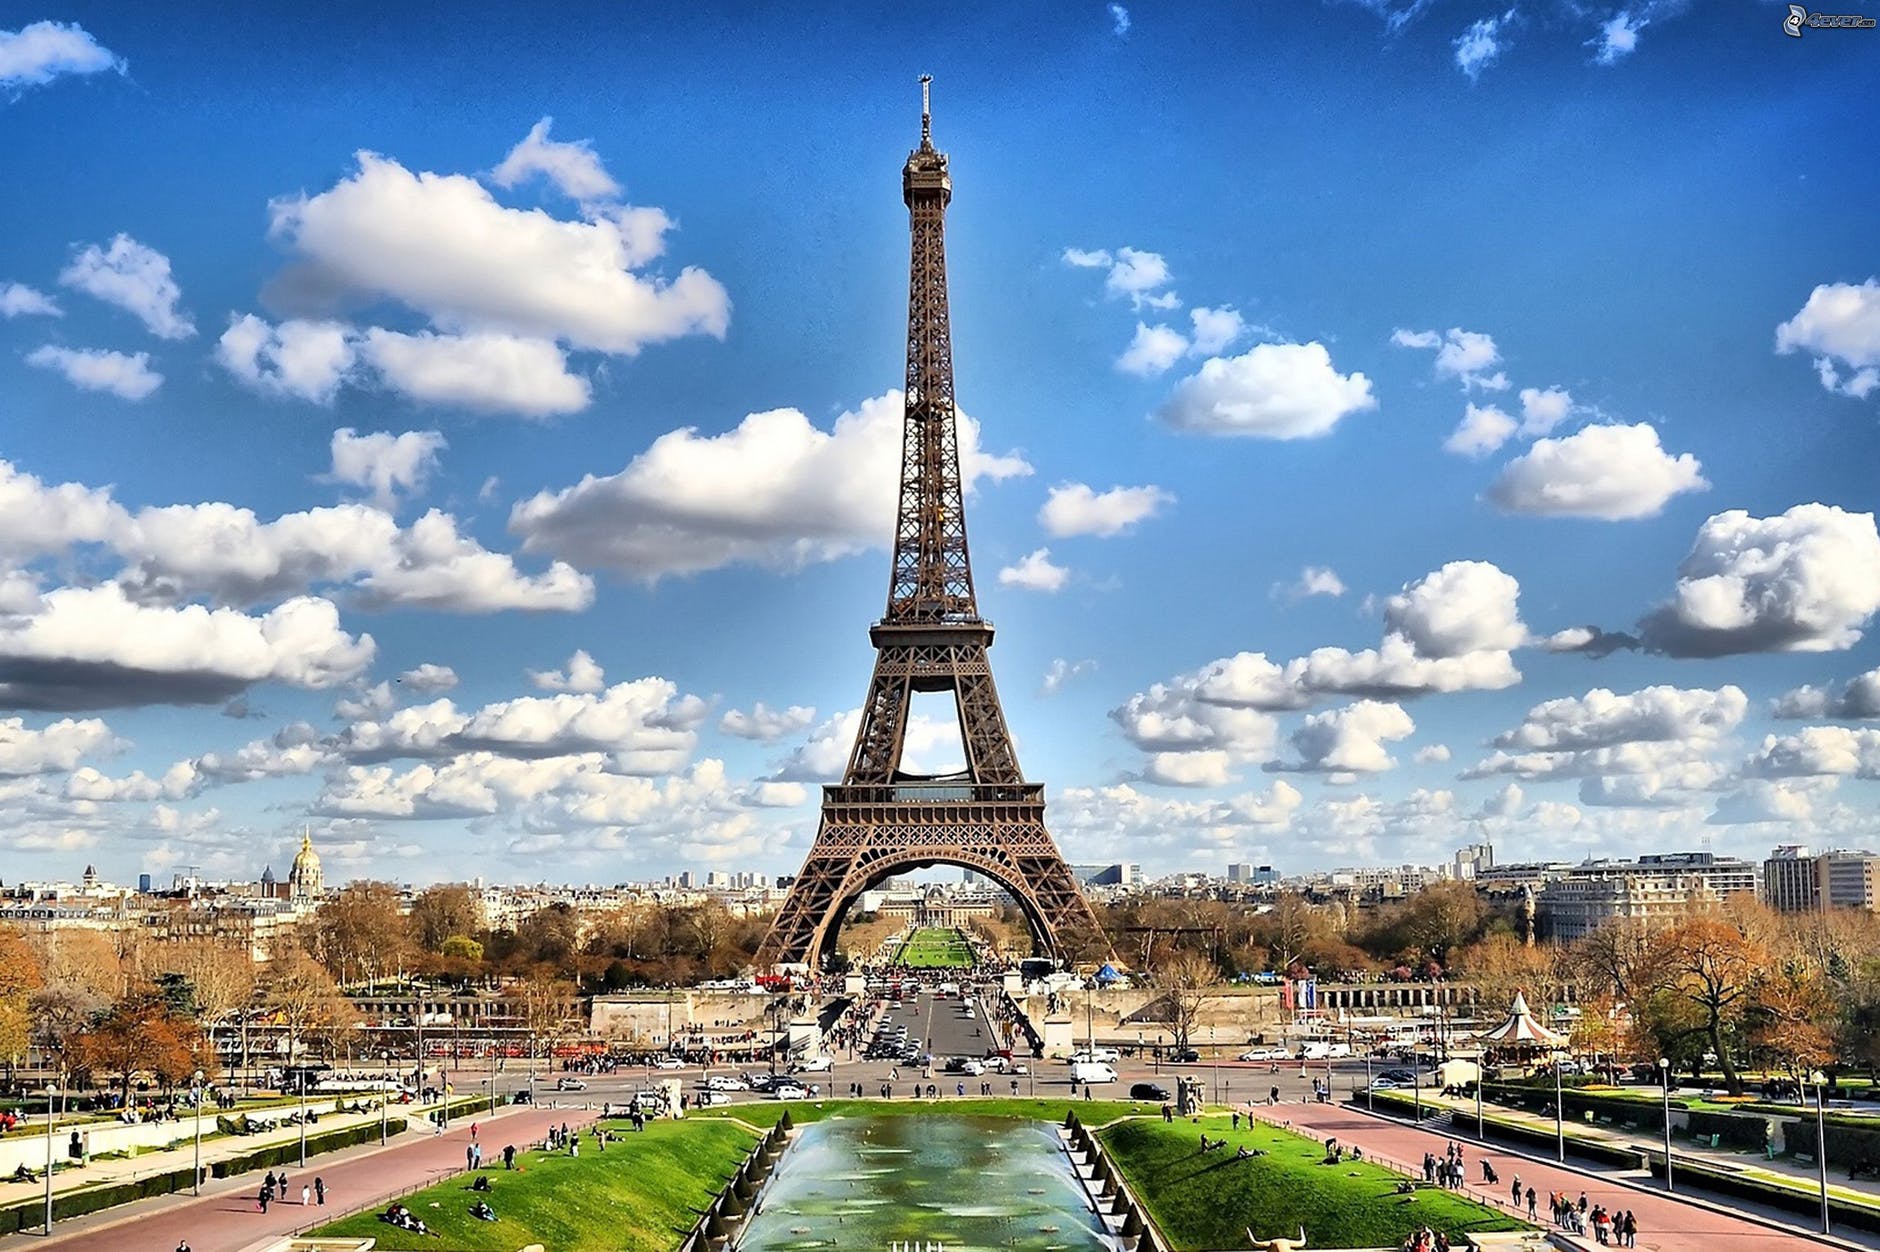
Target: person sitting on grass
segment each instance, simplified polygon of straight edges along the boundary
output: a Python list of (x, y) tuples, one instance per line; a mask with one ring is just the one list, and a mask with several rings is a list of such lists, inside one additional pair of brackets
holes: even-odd
[(493, 1190), (489, 1176), (485, 1174), (478, 1174), (469, 1189), (474, 1192), (480, 1192), (487, 1193)]
[(497, 1217), (492, 1208), (485, 1201), (479, 1200), (470, 1208), (470, 1216), (478, 1220), (492, 1222), (496, 1221)]

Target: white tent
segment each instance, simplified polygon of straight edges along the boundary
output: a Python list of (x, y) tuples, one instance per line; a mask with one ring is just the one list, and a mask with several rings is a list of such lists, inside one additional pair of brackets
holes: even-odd
[(1500, 1025), (1480, 1034), (1480, 1042), (1488, 1048), (1525, 1049), (1534, 1051), (1558, 1049), (1566, 1046), (1568, 1039), (1566, 1034), (1554, 1031), (1540, 1024), (1530, 1010), (1523, 993), (1516, 991), (1508, 1019)]

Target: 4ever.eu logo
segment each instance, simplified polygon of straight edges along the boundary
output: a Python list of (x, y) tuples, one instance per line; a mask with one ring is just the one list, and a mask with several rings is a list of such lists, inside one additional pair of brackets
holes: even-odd
[(1801, 5), (1791, 3), (1782, 24), (1783, 31), (1788, 37), (1801, 38), (1804, 29), (1875, 29), (1877, 19), (1857, 14), (1832, 14), (1810, 11)]

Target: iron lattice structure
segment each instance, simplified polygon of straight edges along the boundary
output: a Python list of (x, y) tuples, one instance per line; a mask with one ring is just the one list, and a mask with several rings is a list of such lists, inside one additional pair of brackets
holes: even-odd
[[(864, 891), (897, 873), (944, 863), (970, 868), (1000, 884), (1022, 907), (1040, 947), (1062, 958), (1107, 959), (1112, 955), (1094, 914), (1045, 826), (1043, 786), (1023, 780), (987, 657), (994, 628), (978, 614), (968, 548), (958, 447), (944, 240), (944, 215), (952, 194), (947, 156), (932, 146), (927, 79), (923, 78), (922, 139), (903, 167), (903, 196), (910, 213), (911, 251), (903, 457), (887, 613), (869, 632), (877, 656), (855, 743), (842, 783), (825, 787), (819, 834), (756, 958), (760, 966), (819, 965), (848, 905)], [(964, 771), (944, 776), (911, 774), (901, 768), (913, 695), (948, 691), (954, 695), (966, 760)]]

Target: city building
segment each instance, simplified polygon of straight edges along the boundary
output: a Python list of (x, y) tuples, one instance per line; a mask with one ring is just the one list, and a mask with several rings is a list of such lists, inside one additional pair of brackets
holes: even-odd
[(288, 879), (288, 897), (291, 901), (302, 902), (318, 901), (324, 890), (322, 862), (311, 844), (310, 832), (304, 831), (302, 844), (294, 859)]
[(1634, 861), (1590, 860), (1545, 883), (1537, 892), (1537, 920), (1542, 935), (1559, 942), (1574, 942), (1618, 917), (1665, 924), (1714, 905), (1731, 896), (1757, 893), (1757, 867), (1752, 863), (1707, 852), (1645, 855)]
[(1880, 908), (1880, 856), (1870, 851), (1836, 850), (1814, 855), (1802, 845), (1783, 845), (1774, 849), (1762, 868), (1762, 898), (1771, 908), (1787, 912), (1800, 912), (1831, 908)]

